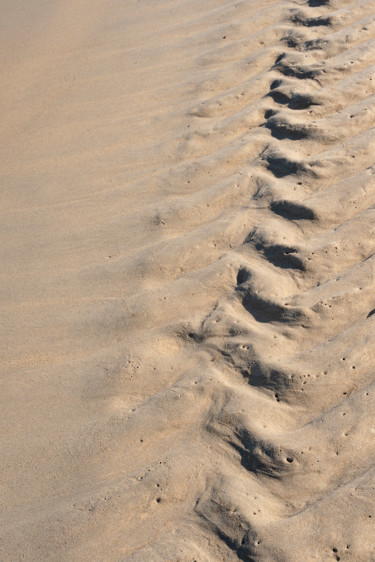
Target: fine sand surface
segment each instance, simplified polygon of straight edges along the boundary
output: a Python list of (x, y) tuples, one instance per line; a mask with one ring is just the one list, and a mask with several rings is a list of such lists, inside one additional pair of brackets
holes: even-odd
[(1, 219), (0, 562), (34, 561), (215, 562), (240, 560), (266, 562), (375, 561), (375, 0), (2, 0), (0, 7), (1, 89)]

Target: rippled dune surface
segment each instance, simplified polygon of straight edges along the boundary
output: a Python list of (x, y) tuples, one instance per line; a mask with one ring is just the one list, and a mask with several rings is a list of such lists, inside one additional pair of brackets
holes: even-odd
[(5, 2), (1, 5), (1, 113), (2, 182), (1, 307), (1, 477), (0, 559), (6, 561), (134, 561), (213, 562), (238, 560), (266, 562), (336, 561), (370, 562), (375, 560), (375, 313), (375, 6), (372, 0), (231, 1), (161, 0), (66, 0)]

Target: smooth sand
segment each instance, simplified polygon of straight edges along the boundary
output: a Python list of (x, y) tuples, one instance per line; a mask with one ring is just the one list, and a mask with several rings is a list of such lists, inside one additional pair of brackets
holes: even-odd
[(215, 562), (236, 560), (289, 562), (338, 560), (375, 561), (375, 380), (374, 376), (375, 284), (375, 8), (373, 0), (254, 1), (192, 0), (3, 0), (0, 5), (1, 91), (1, 390), (1, 484), (0, 561), (132, 561)]

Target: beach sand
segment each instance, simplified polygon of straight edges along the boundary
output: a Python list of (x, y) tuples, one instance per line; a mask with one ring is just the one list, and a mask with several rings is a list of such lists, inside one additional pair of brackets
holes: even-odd
[(110, 0), (3, 1), (0, 6), (1, 88), (1, 362), (0, 561), (52, 561), (213, 562), (243, 560), (264, 562), (375, 561), (375, 345), (375, 6), (372, 0), (262, 0)]

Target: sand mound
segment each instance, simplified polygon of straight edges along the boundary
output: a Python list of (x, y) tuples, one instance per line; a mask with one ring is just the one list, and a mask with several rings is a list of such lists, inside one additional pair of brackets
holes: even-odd
[(374, 432), (375, 228), (375, 14), (373, 1), (218, 1), (69, 1), (4, 3), (2, 118), (3, 123), (2, 258), (2, 473), (1, 560), (276, 561), (375, 560)]

